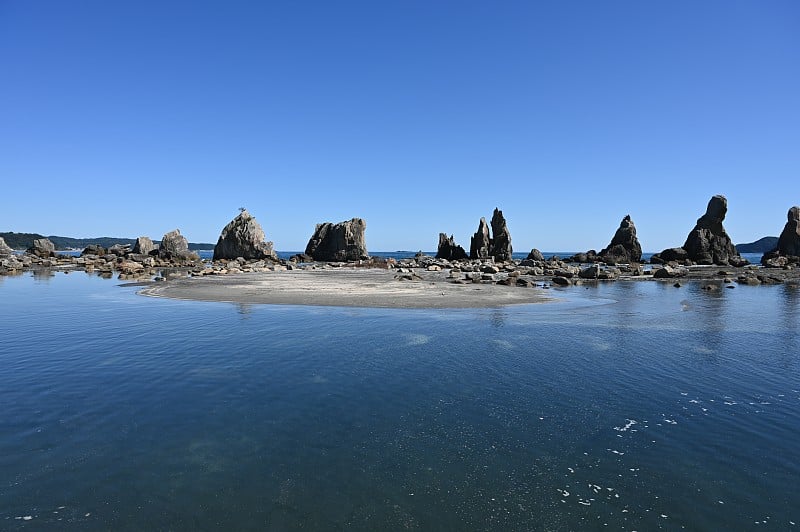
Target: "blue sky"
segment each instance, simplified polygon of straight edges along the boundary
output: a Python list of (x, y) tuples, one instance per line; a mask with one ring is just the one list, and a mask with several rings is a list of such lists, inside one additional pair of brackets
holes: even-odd
[(193, 242), (215, 242), (223, 226), (244, 206), (259, 220), (278, 250), (302, 250), (317, 223), (361, 217), (367, 221), (367, 243), (370, 250), (435, 249), (439, 231), (450, 233), (466, 248), (481, 216), (490, 217), (494, 206), (505, 211), (515, 251), (599, 249), (607, 245), (624, 214), (631, 214), (645, 251), (681, 245), (712, 194), (726, 194), (730, 206), (725, 226), (736, 243), (780, 233), (788, 209), (800, 200), (800, 3), (793, 1), (550, 2), (392, 1), (292, 2), (0, 1), (0, 178), (3, 184), (0, 230), (81, 237), (146, 235), (156, 238), (177, 227)]

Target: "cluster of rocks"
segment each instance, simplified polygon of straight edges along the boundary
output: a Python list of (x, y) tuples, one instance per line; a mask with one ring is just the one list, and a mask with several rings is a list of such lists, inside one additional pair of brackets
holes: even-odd
[[(471, 238), (469, 258), (475, 260), (482, 260), (491, 258), (497, 262), (512, 260), (512, 251), (511, 238), (506, 221), (501, 210), (495, 207), (491, 221), (491, 232), (485, 218), (481, 217), (477, 231)], [(440, 233), (436, 259), (453, 260), (462, 260), (467, 258), (467, 254), (464, 248), (456, 244), (452, 234), (448, 237), (446, 233)]]
[(800, 207), (794, 206), (789, 209), (787, 216), (788, 219), (778, 239), (777, 247), (773, 250), (764, 254), (761, 261), (762, 265), (775, 268), (784, 268), (800, 264)]

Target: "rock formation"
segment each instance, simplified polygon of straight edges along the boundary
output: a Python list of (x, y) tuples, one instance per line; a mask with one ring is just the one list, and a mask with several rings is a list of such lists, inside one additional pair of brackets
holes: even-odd
[(491, 222), (492, 233), (490, 238), (489, 226), (483, 216), (480, 220), (478, 229), (471, 239), (470, 250), (470, 259), (487, 259), (491, 257), (499, 261), (504, 261), (511, 260), (512, 254), (511, 237), (507, 227), (506, 221), (502, 213), (499, 209), (495, 208)]
[(626, 215), (621, 222), (619, 227), (616, 232), (609, 245), (599, 253), (599, 259), (609, 264), (639, 262), (641, 261), (642, 250), (636, 234), (636, 229), (630, 215)]
[(365, 235), (366, 222), (358, 217), (353, 219), (335, 224), (328, 222), (316, 225), (315, 230), (306, 247), (305, 254), (310, 256), (317, 261), (353, 261), (367, 258), (368, 256), (365, 240)]
[(800, 207), (794, 206), (788, 210), (787, 221), (779, 237), (776, 249), (764, 254), (761, 261), (764, 266), (781, 267), (791, 263), (796, 263), (800, 262)]
[(667, 262), (673, 260), (687, 260), (698, 264), (709, 265), (713, 264), (722, 265), (743, 266), (749, 262), (741, 257), (723, 227), (722, 223), (727, 212), (727, 199), (721, 195), (715, 195), (710, 200), (705, 214), (700, 217), (681, 248), (672, 248), (654, 256), (651, 262)]
[(495, 208), (493, 214), (491, 222), (493, 240), (492, 241), (491, 255), (498, 261), (504, 261), (511, 260), (512, 256), (512, 252), (511, 237), (503, 213), (499, 209)]
[(452, 235), (448, 237), (446, 233), (440, 233), (438, 247), (436, 257), (438, 259), (444, 259), (449, 261), (466, 259), (467, 257), (466, 251), (461, 246), (456, 244)]
[(470, 259), (486, 259), (490, 256), (491, 246), (491, 242), (489, 228), (484, 217), (480, 219), (478, 230), (471, 238), (470, 249)]
[(273, 242), (265, 242), (265, 234), (261, 226), (247, 210), (243, 209), (231, 222), (229, 222), (224, 228), (214, 249), (213, 260), (226, 259), (234, 259), (241, 257), (247, 260), (253, 259), (258, 260), (265, 259), (278, 260), (273, 248)]
[(81, 251), (81, 256), (104, 256), (107, 252), (106, 248), (98, 244), (90, 244), (83, 249), (82, 253)]
[(32, 247), (27, 250), (27, 252), (38, 257), (42, 258), (55, 256), (55, 246), (51, 240), (45, 238), (34, 240)]
[(169, 259), (181, 261), (195, 260), (199, 259), (199, 255), (189, 251), (187, 239), (181, 235), (179, 230), (177, 229), (165, 234), (162, 238), (159, 248), (159, 257), (163, 259)]
[(536, 248), (533, 248), (529, 253), (525, 260), (544, 262), (545, 260), (544, 256), (541, 251)]
[(153, 253), (157, 249), (155, 245), (149, 237), (141, 236), (136, 239), (132, 252), (132, 253), (142, 255), (149, 255)]
[(0, 236), (0, 256), (8, 256), (12, 254), (13, 253), (13, 249), (9, 246), (7, 244), (4, 239)]

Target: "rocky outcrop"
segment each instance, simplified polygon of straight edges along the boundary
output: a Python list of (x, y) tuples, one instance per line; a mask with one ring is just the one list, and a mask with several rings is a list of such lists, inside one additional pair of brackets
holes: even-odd
[(0, 256), (4, 257), (9, 256), (13, 253), (13, 249), (9, 246), (7, 244), (4, 239), (0, 236)]
[(490, 254), (498, 261), (506, 261), (512, 259), (512, 251), (511, 238), (506, 221), (501, 210), (495, 208), (493, 214), (491, 222), (493, 240)]
[(148, 237), (144, 236), (139, 236), (136, 240), (133, 247), (132, 253), (140, 255), (149, 255), (154, 253), (157, 249), (155, 245), (152, 240)]
[(458, 260), (462, 260), (467, 258), (466, 252), (462, 246), (456, 244), (452, 235), (448, 237), (446, 233), (439, 233), (439, 240), (436, 257), (438, 259), (444, 259), (449, 261)]
[(534, 261), (544, 262), (545, 260), (544, 256), (541, 251), (536, 248), (533, 248), (529, 253), (525, 260)]
[(247, 260), (258, 260), (265, 259), (278, 260), (273, 248), (273, 243), (265, 241), (265, 234), (261, 226), (247, 210), (243, 209), (236, 217), (224, 227), (216, 245), (214, 249), (213, 260), (243, 258)]
[(346, 261), (353, 261), (367, 258), (368, 256), (365, 240), (365, 234), (366, 222), (358, 217), (353, 219), (335, 224), (328, 222), (316, 225), (315, 230), (306, 247), (305, 254), (311, 256), (314, 260), (327, 262)]
[(490, 256), (491, 244), (490, 234), (488, 224), (483, 216), (480, 220), (478, 229), (475, 234), (471, 237), (470, 250), (470, 259), (486, 259)]
[(608, 264), (640, 262), (641, 260), (642, 250), (636, 234), (636, 229), (630, 215), (626, 215), (621, 222), (619, 227), (616, 232), (609, 245), (599, 253), (599, 259)]
[(470, 259), (487, 259), (491, 257), (498, 261), (512, 260), (512, 253), (511, 238), (503, 213), (495, 207), (491, 222), (492, 230), (491, 237), (488, 224), (483, 216), (480, 220), (478, 229), (471, 239), (470, 250)]
[(672, 260), (683, 260), (702, 265), (722, 265), (743, 266), (749, 262), (741, 257), (723, 227), (722, 223), (727, 212), (727, 199), (721, 195), (715, 195), (710, 200), (705, 214), (700, 217), (681, 248), (672, 248), (654, 256), (651, 262), (668, 262)]
[(82, 253), (81, 251), (81, 256), (104, 256), (107, 252), (106, 248), (98, 244), (90, 244), (83, 249)]
[(795, 264), (800, 262), (800, 207), (794, 206), (787, 212), (787, 222), (778, 239), (777, 247), (773, 250), (763, 255), (761, 262), (763, 265), (773, 267), (783, 267), (789, 264)]
[(163, 259), (179, 261), (187, 261), (198, 260), (199, 256), (189, 250), (187, 239), (182, 235), (178, 229), (176, 229), (165, 234), (162, 238), (159, 248), (159, 257)]
[(55, 246), (51, 240), (45, 238), (34, 240), (32, 247), (27, 250), (28, 253), (36, 256), (41, 258), (54, 257), (55, 255)]

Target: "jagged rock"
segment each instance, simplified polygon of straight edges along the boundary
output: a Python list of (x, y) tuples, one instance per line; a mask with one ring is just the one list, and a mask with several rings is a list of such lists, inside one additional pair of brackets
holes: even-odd
[(4, 239), (0, 236), (0, 256), (5, 257), (5, 256), (9, 256), (13, 254), (13, 249), (9, 246), (7, 244)]
[(525, 260), (529, 260), (542, 262), (546, 261), (541, 251), (535, 248), (533, 248), (528, 255)]
[(187, 239), (181, 235), (178, 228), (165, 234), (162, 238), (159, 248), (159, 257), (163, 259), (185, 261), (196, 260), (200, 257), (193, 252), (189, 251)]
[(616, 232), (609, 245), (599, 253), (599, 259), (609, 264), (639, 262), (641, 261), (642, 250), (636, 234), (636, 229), (630, 215), (626, 215), (621, 222), (619, 227)]
[(149, 255), (153, 253), (157, 249), (155, 245), (152, 240), (148, 237), (144, 236), (139, 236), (136, 240), (133, 247), (132, 253), (137, 254), (145, 255)]
[(247, 260), (253, 260), (267, 259), (278, 260), (273, 248), (273, 242), (265, 242), (265, 234), (261, 226), (256, 220), (246, 209), (242, 209), (240, 213), (230, 222), (225, 226), (214, 248), (213, 260), (243, 258)]
[(55, 256), (55, 246), (52, 241), (46, 238), (34, 240), (32, 247), (27, 250), (28, 253), (36, 256), (42, 258), (47, 258)]
[(87, 245), (81, 253), (81, 256), (91, 255), (100, 256), (104, 256), (107, 252), (106, 248), (100, 245), (96, 244)]
[(485, 259), (489, 258), (491, 250), (491, 242), (488, 225), (484, 217), (481, 217), (478, 229), (471, 239), (470, 250), (470, 259)]
[(696, 226), (689, 234), (686, 241), (682, 247), (686, 250), (689, 259), (699, 264), (712, 264), (725, 265), (730, 264), (736, 266), (743, 265), (747, 263), (739, 254), (723, 227), (722, 223), (727, 212), (727, 199), (721, 195), (715, 195), (710, 200), (705, 214), (697, 220)]
[(335, 224), (328, 222), (316, 225), (315, 231), (308, 243), (304, 254), (311, 256), (314, 260), (327, 262), (340, 261), (354, 261), (367, 258), (368, 256), (364, 235), (366, 226), (366, 222), (358, 217), (353, 219)]
[(448, 237), (446, 233), (440, 233), (437, 253), (435, 258), (449, 260), (449, 261), (466, 259), (467, 257), (466, 251), (461, 246), (456, 244), (452, 235)]
[(508, 230), (506, 221), (501, 210), (495, 207), (491, 221), (492, 233), (492, 237), (490, 253), (497, 261), (504, 261), (511, 260), (513, 251), (512, 249), (510, 232)]
[(784, 267), (789, 264), (800, 262), (800, 207), (795, 206), (789, 209), (787, 216), (788, 219), (778, 239), (777, 247), (773, 250), (764, 254), (761, 260), (762, 265), (772, 267)]
[(116, 244), (107, 249), (107, 253), (122, 257), (127, 255), (127, 254), (131, 253), (130, 245), (126, 244)]

